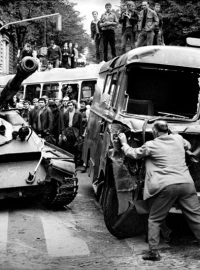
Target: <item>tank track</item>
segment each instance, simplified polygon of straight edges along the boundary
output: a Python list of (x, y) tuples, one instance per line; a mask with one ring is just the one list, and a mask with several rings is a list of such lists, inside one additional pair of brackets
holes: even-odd
[(77, 195), (78, 187), (78, 179), (76, 178), (65, 178), (64, 181), (65, 182), (57, 187), (57, 192), (55, 197), (52, 202), (52, 206), (54, 206), (58, 207), (65, 206), (72, 202), (76, 196)]
[(45, 205), (49, 208), (61, 208), (68, 205), (69, 204), (73, 201), (77, 194), (78, 188), (78, 179), (75, 177), (67, 177), (62, 180), (62, 184), (61, 182), (51, 178), (51, 182), (45, 184), (46, 186), (45, 191), (43, 194), (43, 198), (42, 200)]

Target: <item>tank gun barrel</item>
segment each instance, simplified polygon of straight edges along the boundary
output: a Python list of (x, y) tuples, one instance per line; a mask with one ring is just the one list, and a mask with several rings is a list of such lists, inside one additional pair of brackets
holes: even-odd
[(2, 91), (0, 97), (0, 108), (6, 107), (11, 100), (12, 100), (14, 96), (20, 89), (21, 83), (32, 74), (36, 71), (38, 67), (38, 63), (37, 62), (33, 57), (27, 56), (22, 59), (22, 61), (18, 64), (16, 75), (10, 80), (8, 82)]

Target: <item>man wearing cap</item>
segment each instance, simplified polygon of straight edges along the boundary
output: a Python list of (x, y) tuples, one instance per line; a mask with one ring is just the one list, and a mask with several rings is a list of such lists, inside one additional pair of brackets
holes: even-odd
[(169, 134), (168, 126), (166, 122), (161, 120), (155, 122), (152, 129), (154, 138), (154, 140), (148, 141), (139, 148), (133, 148), (128, 145), (126, 137), (124, 133), (118, 134), (122, 145), (122, 149), (126, 156), (136, 159), (146, 158), (145, 163), (146, 171), (144, 189), (144, 200), (148, 200), (151, 206), (148, 221), (148, 234), (149, 250), (147, 254), (143, 256), (143, 260), (160, 260), (160, 255), (158, 251), (158, 247), (160, 238), (160, 227), (174, 203), (178, 202), (187, 220), (190, 227), (200, 244), (200, 206), (193, 180), (189, 172), (185, 159), (185, 152), (189, 150), (191, 147), (190, 143), (184, 139), (180, 134)]

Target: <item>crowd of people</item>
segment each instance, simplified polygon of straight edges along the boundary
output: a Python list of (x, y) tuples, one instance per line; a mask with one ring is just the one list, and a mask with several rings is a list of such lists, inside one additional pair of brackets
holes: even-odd
[(41, 53), (33, 48), (30, 43), (26, 43), (23, 48), (19, 53), (18, 57), (18, 61), (20, 61), (26, 56), (30, 56), (35, 58), (38, 63), (38, 71), (41, 71), (50, 70), (53, 68), (57, 68), (62, 67), (68, 69), (72, 68), (76, 68), (78, 65), (78, 58), (79, 60), (81, 55), (83, 59), (83, 57), (78, 50), (78, 43), (72, 43), (71, 41), (67, 42), (64, 43), (63, 48), (59, 47), (61, 46), (56, 45), (54, 40), (50, 40), (50, 45), (47, 49), (47, 53), (46, 55), (42, 53)]
[[(91, 37), (94, 41), (96, 50), (96, 61), (98, 62), (102, 60), (108, 61), (108, 43), (110, 46), (112, 58), (116, 57), (115, 38), (115, 33), (116, 27), (120, 24), (122, 29), (121, 46), (121, 52), (122, 54), (126, 52), (128, 41), (130, 41), (130, 45), (131, 49), (138, 47), (150, 45), (164, 45), (163, 30), (163, 19), (161, 11), (161, 6), (159, 3), (155, 3), (154, 7), (150, 8), (148, 1), (142, 1), (141, 6), (142, 8), (139, 12), (134, 1), (126, 1), (121, 7), (121, 13), (118, 19), (116, 15), (112, 10), (112, 6), (110, 3), (106, 3), (105, 7), (106, 11), (101, 16), (99, 20), (98, 15), (98, 11), (92, 11), (93, 19), (90, 25), (91, 31)], [(103, 46), (103, 59), (101, 59), (100, 52), (102, 49)]]
[(66, 95), (62, 100), (58, 99), (51, 99), (46, 96), (39, 98), (34, 98), (31, 104), (31, 101), (20, 99), (21, 100), (14, 99), (14, 107), (18, 109), (20, 114), (24, 119), (40, 137), (44, 138), (47, 141), (56, 145), (73, 154), (74, 154), (74, 158), (76, 167), (79, 167), (83, 165), (81, 158), (82, 154), (82, 148), (84, 135), (89, 115), (90, 109), (90, 105), (91, 101), (81, 100), (80, 104), (80, 108), (77, 108), (77, 101)]

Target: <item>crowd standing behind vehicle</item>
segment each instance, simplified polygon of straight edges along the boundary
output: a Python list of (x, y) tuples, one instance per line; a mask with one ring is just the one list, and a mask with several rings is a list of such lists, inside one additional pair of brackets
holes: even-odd
[(24, 57), (29, 56), (34, 57), (38, 63), (38, 71), (47, 71), (52, 69), (53, 68), (67, 68), (65, 69), (75, 68), (79, 66), (84, 66), (86, 65), (86, 61), (87, 60), (83, 59), (83, 55), (79, 51), (79, 46), (77, 42), (73, 43), (72, 41), (66, 41), (63, 45), (63, 47), (56, 45), (54, 40), (50, 40), (50, 45), (47, 49), (47, 53), (45, 54), (41, 52), (36, 50), (30, 43), (26, 43), (21, 51), (19, 49), (17, 58), (19, 63)]
[[(84, 165), (81, 159), (82, 153), (83, 138), (87, 124), (90, 106), (91, 102), (89, 101), (81, 100), (81, 106), (79, 110), (77, 107), (77, 100), (73, 97), (67, 95), (67, 91), (65, 96), (62, 100), (56, 99), (51, 99), (46, 96), (38, 99), (34, 98), (31, 103), (30, 101), (22, 99), (18, 100), (15, 95), (14, 100), (14, 105), (19, 111), (19, 113), (23, 118), (31, 127), (36, 133), (47, 141), (56, 145), (73, 154), (74, 156), (76, 167)], [(70, 93), (70, 87), (68, 87)]]

